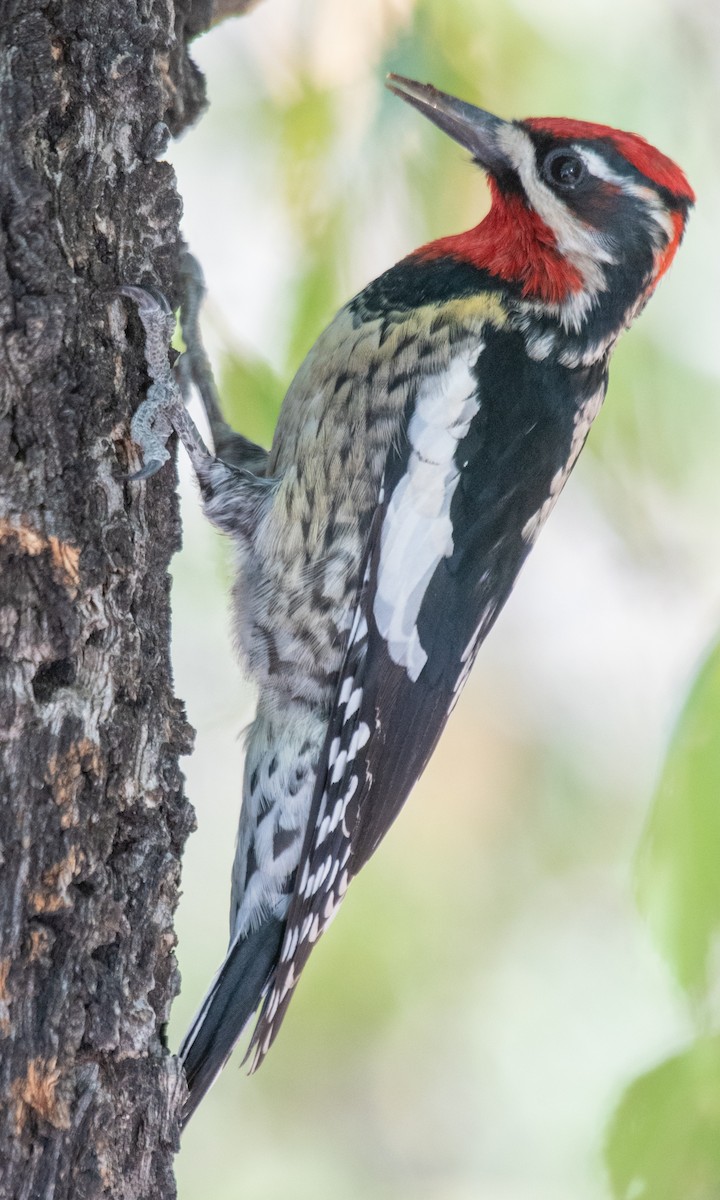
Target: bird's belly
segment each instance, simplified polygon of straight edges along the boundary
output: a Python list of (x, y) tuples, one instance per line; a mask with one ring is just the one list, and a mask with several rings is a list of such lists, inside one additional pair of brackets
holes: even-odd
[(235, 616), (241, 653), (260, 691), (259, 707), (296, 702), (329, 712), (355, 603), (361, 559), (376, 491), (370, 480), (358, 480), (342, 497), (323, 489), (317, 477), (312, 484), (304, 476), (285, 479), (259, 531), (253, 550), (240, 565), (235, 593)]
[(304, 551), (299, 557), (291, 525), (283, 538), (270, 536), (271, 528), (260, 541), (262, 561), (249, 554), (241, 567), (235, 592), (236, 622), (241, 650), (258, 689), (257, 715), (248, 732), (241, 818), (233, 877), (231, 936), (257, 925), (265, 914), (283, 918), (302, 846), (314, 789), (317, 764), (321, 755), (355, 602), (363, 545), (361, 528), (364, 524), (346, 503), (323, 509), (329, 515), (323, 520), (312, 512), (313, 532), (300, 528)]

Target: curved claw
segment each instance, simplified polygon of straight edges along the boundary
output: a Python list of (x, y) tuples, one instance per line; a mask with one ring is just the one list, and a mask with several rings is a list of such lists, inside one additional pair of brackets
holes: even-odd
[(125, 476), (125, 482), (133, 482), (147, 480), (156, 474), (165, 463), (156, 459), (151, 459), (139, 470), (131, 474)]
[(150, 311), (156, 307), (161, 308), (164, 314), (168, 316), (174, 315), (165, 294), (152, 285), (122, 285), (118, 290), (120, 294), (133, 300), (141, 313)]

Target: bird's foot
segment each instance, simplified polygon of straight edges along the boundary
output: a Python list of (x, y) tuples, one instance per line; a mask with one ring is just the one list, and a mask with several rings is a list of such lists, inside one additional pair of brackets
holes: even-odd
[(143, 467), (127, 477), (131, 482), (151, 478), (170, 458), (167, 442), (172, 433), (176, 432), (182, 441), (197, 472), (211, 457), (185, 407), (183, 393), (170, 366), (168, 351), (175, 328), (175, 317), (166, 298), (154, 289), (132, 285), (124, 285), (118, 290), (135, 303), (145, 332), (145, 359), (151, 382), (147, 395), (134, 414), (130, 429), (132, 439), (142, 451)]

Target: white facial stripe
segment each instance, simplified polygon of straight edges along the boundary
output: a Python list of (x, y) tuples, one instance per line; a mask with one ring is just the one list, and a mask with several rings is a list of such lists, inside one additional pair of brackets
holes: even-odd
[[(534, 145), (528, 134), (518, 126), (509, 124), (500, 131), (500, 144), (517, 171), (530, 204), (554, 234), (559, 251), (579, 270), (585, 285), (582, 293), (574, 294), (558, 310), (566, 327), (577, 330), (597, 295), (606, 290), (607, 284), (603, 264), (611, 265), (617, 261), (605, 236), (588, 224), (575, 217), (566, 205), (544, 182), (538, 173)], [(672, 217), (655, 190), (615, 171), (600, 154), (589, 147), (574, 144), (569, 148), (581, 158), (592, 175), (616, 186), (642, 202), (648, 215), (657, 227), (656, 249), (662, 249), (674, 236)]]
[(375, 620), (394, 662), (405, 667), (410, 678), (416, 680), (428, 659), (417, 632), (417, 620), (427, 587), (440, 561), (454, 551), (450, 507), (459, 478), (454, 456), (459, 441), (466, 436), (472, 419), (480, 409), (476, 395), (477, 383), (472, 368), (484, 346), (480, 343), (456, 357), (444, 373), (425, 380), (419, 385), (415, 410), (409, 424), (408, 433), (411, 450), (406, 473), (395, 489), (388, 506), (381, 534), (381, 550), (374, 607)]
[(641, 200), (648, 214), (662, 229), (666, 241), (670, 241), (674, 234), (672, 217), (655, 190), (613, 170), (601, 155), (589, 148), (572, 145), (572, 150), (582, 158), (591, 174), (621, 189), (625, 194)]
[(620, 175), (612, 169), (603, 157), (590, 148), (574, 145), (570, 148), (583, 160), (587, 168), (594, 176), (621, 188), (629, 194), (636, 194), (636, 185), (629, 179)]
[(558, 311), (567, 327), (578, 329), (598, 293), (605, 291), (607, 286), (603, 264), (613, 264), (616, 260), (606, 239), (589, 225), (575, 217), (564, 202), (541, 180), (537, 167), (534, 145), (529, 135), (518, 126), (509, 124), (500, 129), (499, 144), (515, 168), (531, 206), (554, 234), (558, 250), (579, 271), (584, 283), (583, 291), (572, 296)]
[[(611, 264), (616, 261), (610, 249), (596, 231), (574, 216), (565, 204), (540, 178), (537, 167), (534, 144), (527, 133), (516, 125), (506, 125), (501, 132), (501, 147), (511, 159), (519, 175), (524, 189), (533, 207), (556, 236), (558, 248), (583, 272), (589, 265), (597, 271), (599, 262)], [(584, 155), (577, 147), (573, 147), (574, 152)]]
[(651, 189), (641, 189), (647, 192), (647, 197), (645, 201), (647, 210), (655, 223), (659, 226), (664, 235), (664, 241), (659, 245), (655, 244), (657, 249), (664, 249), (672, 240), (675, 236), (675, 228), (672, 215), (659, 198)]

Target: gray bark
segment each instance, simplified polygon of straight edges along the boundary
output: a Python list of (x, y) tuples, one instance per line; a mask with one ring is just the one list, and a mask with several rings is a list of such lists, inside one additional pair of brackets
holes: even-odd
[(172, 169), (157, 159), (167, 139), (195, 118), (203, 104), (203, 82), (187, 56), (186, 37), (203, 23), (205, 4), (165, 0), (6, 0), (0, 7), (0, 956), (0, 1195), (1, 1199), (174, 1197), (172, 1166), (183, 1087), (179, 1067), (163, 1046), (163, 1027), (178, 986), (173, 929), (181, 851), (193, 821), (177, 759), (191, 748), (191, 732), (172, 689), (169, 659), (169, 560), (180, 542), (171, 468), (146, 484), (127, 484), (123, 476), (139, 464), (128, 436), (129, 418), (146, 388), (141, 329), (134, 310), (116, 296), (121, 283), (153, 283), (175, 301), (180, 207)]

